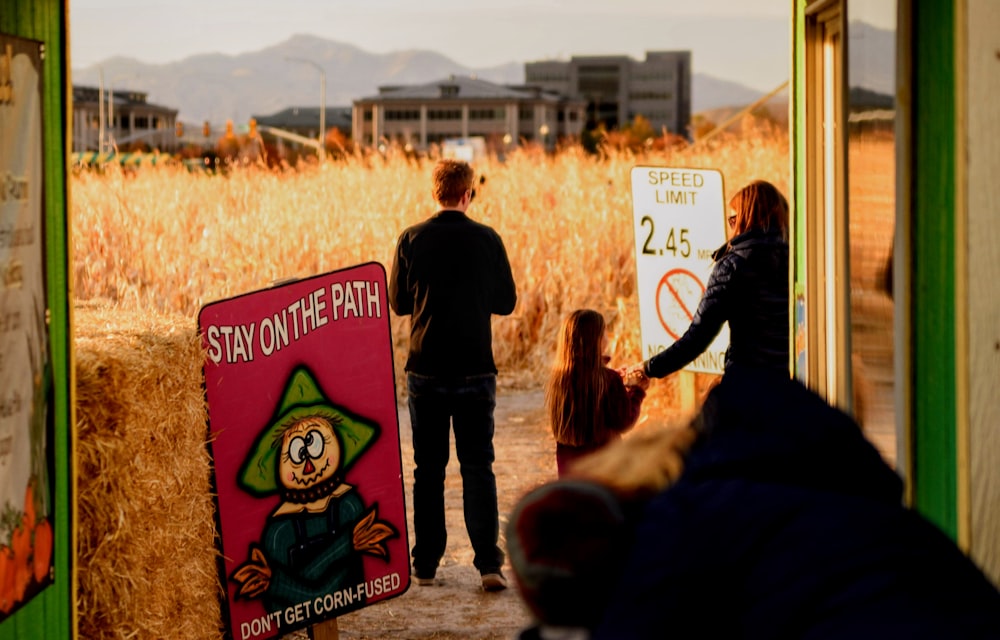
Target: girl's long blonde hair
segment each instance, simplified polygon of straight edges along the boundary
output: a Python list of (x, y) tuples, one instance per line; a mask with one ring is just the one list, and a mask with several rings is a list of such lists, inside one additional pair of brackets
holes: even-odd
[(573, 446), (581, 446), (593, 444), (604, 421), (602, 413), (602, 402), (607, 386), (604, 370), (604, 360), (601, 350), (602, 340), (605, 330), (605, 320), (599, 312), (588, 309), (580, 309), (573, 312), (564, 320), (560, 332), (554, 364), (546, 386), (546, 403), (554, 436), (557, 442)]

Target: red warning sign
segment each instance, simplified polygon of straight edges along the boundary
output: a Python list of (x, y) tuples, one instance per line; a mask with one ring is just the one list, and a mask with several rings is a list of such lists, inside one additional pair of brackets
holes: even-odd
[(660, 322), (669, 335), (675, 340), (679, 339), (690, 325), (699, 303), (705, 291), (705, 286), (695, 274), (685, 269), (678, 268), (666, 272), (658, 284), (655, 297), (657, 314)]
[(368, 263), (211, 303), (199, 312), (199, 326), (207, 356), (204, 369), (219, 530), (221, 584), (226, 597), (226, 637), (242, 640), (260, 640), (282, 636), (402, 594), (409, 586), (409, 560), (395, 381), (385, 270), (379, 263)]

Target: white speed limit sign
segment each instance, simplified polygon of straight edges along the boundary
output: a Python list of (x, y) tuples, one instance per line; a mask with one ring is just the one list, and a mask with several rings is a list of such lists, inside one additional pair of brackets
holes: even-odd
[[(697, 308), (713, 266), (712, 253), (726, 241), (723, 176), (718, 170), (637, 166), (631, 172), (638, 293), (641, 326), (642, 356), (645, 360), (668, 347), (682, 335), (689, 325)], [(729, 342), (729, 325), (725, 325), (709, 348), (684, 369), (693, 372), (723, 374), (724, 354)]]

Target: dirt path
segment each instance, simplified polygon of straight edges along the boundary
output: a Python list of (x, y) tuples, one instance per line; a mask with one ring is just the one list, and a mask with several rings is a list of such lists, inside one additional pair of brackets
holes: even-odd
[[(447, 550), (437, 573), (437, 585), (429, 587), (412, 586), (402, 595), (341, 617), (338, 621), (340, 638), (355, 640), (395, 639), (402, 640), (509, 640), (530, 623), (530, 616), (523, 606), (513, 582), (509, 564), (503, 568), (512, 586), (499, 594), (481, 591), (478, 573), (472, 565), (472, 552), (464, 526), (461, 479), (452, 441), (452, 451), (446, 477), (446, 516), (449, 535)], [(555, 477), (554, 442), (548, 432), (543, 414), (543, 396), (541, 390), (512, 390), (501, 388), (498, 392), (495, 441), (496, 457), (495, 469), (501, 518), (501, 547), (506, 548), (503, 536), (507, 516), (520, 496), (529, 489)], [(412, 542), (412, 445), (408, 413), (404, 404), (399, 412), (401, 444), (411, 546)], [(306, 640), (306, 632), (286, 635), (287, 640)]]

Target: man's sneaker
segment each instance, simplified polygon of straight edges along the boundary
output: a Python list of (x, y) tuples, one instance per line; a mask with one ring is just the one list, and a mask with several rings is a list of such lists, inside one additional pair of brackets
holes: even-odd
[(496, 572), (498, 573), (488, 573), (481, 576), (483, 590), (489, 592), (501, 591), (507, 588), (507, 581), (502, 573)]
[(419, 586), (433, 586), (435, 583), (435, 577), (421, 577), (413, 573), (413, 582)]

